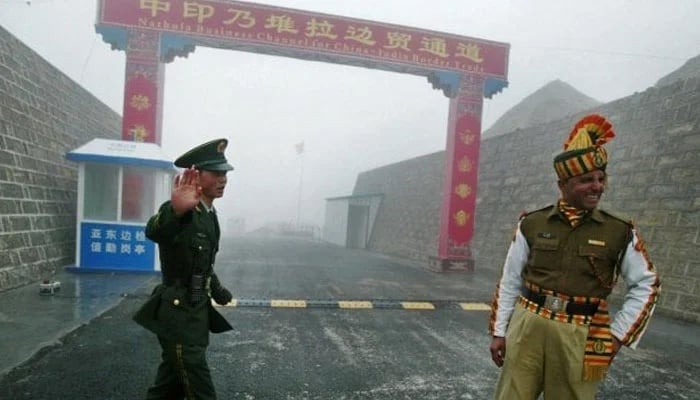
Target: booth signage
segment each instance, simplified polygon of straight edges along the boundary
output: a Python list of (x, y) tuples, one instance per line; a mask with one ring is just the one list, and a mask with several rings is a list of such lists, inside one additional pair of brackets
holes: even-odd
[(81, 225), (81, 266), (93, 268), (102, 268), (153, 271), (155, 245), (145, 237), (144, 226), (102, 223), (84, 222)]

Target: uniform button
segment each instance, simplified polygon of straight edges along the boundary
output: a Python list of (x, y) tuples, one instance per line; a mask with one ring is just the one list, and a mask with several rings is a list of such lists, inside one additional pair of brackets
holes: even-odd
[(202, 250), (202, 246), (199, 246), (198, 249), (201, 250)]
[(174, 299), (173, 304), (176, 306), (178, 306), (180, 303), (179, 299)]

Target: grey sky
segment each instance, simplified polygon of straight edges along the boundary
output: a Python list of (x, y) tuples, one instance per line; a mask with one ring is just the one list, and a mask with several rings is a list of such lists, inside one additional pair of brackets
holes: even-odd
[[(294, 143), (305, 142), (301, 221), (323, 225), (324, 198), (350, 194), (357, 174), (368, 169), (445, 149), (448, 99), (421, 77), (353, 67), (199, 47), (187, 59), (178, 58), (166, 67), (162, 147), (173, 158), (196, 144), (217, 137), (228, 137), (231, 143), (227, 154), (236, 168), (230, 175), (226, 196), (216, 204), (226, 216), (244, 216), (251, 227), (267, 221), (296, 221), (301, 158), (294, 151)], [(484, 129), (522, 99), (555, 78), (563, 80), (590, 97), (606, 102), (644, 90), (700, 52), (700, 0), (577, 1), (421, 0), (268, 0), (261, 3), (398, 24), (510, 43), (509, 87), (484, 103)], [(49, 61), (116, 111), (122, 113), (125, 53), (111, 50), (94, 31), (97, 0), (31, 0), (0, 0), (0, 24)]]

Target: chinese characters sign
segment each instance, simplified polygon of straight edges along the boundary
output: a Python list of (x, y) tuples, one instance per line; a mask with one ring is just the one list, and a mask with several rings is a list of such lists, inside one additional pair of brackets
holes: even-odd
[(282, 48), (296, 51), (293, 56), (302, 57), (306, 54), (324, 54), (335, 55), (338, 61), (360, 59), (432, 69), (448, 70), (489, 76), (506, 80), (509, 44), (401, 26), (343, 17), (234, 1), (212, 0), (187, 1), (179, 0), (101, 0), (97, 24), (166, 32), (194, 38), (204, 38), (231, 42), (231, 48), (237, 45), (258, 46), (257, 51), (263, 52), (267, 49)]
[(97, 223), (81, 223), (80, 238), (81, 247), (80, 252), (80, 267), (91, 268), (100, 268), (150, 271), (154, 269), (155, 245), (145, 237), (144, 226), (139, 226)]
[[(425, 76), (434, 87), (442, 90), (450, 99), (446, 153), (447, 167), (441, 217), (438, 259), (460, 259), (469, 257), (469, 243), (473, 234), (477, 190), (481, 118), (484, 94), (488, 97), (506, 87), (509, 44), (397, 25), (245, 2), (221, 0), (99, 0), (96, 29), (113, 47), (127, 52), (126, 78), (122, 136), (124, 140), (160, 142), (164, 63), (171, 61), (178, 56), (185, 56), (199, 45), (337, 63)], [(94, 252), (84, 248), (87, 258), (112, 257), (119, 245), (109, 244), (110, 253), (99, 252), (107, 243), (96, 244)]]

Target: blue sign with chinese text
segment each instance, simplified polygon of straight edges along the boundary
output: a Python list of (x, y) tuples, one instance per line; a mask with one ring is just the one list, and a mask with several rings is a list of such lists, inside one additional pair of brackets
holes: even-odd
[(103, 223), (88, 223), (82, 222), (80, 232), (80, 267), (88, 268), (115, 269), (127, 271), (154, 271), (155, 249), (155, 244), (145, 237), (145, 227), (136, 225), (126, 225)]

